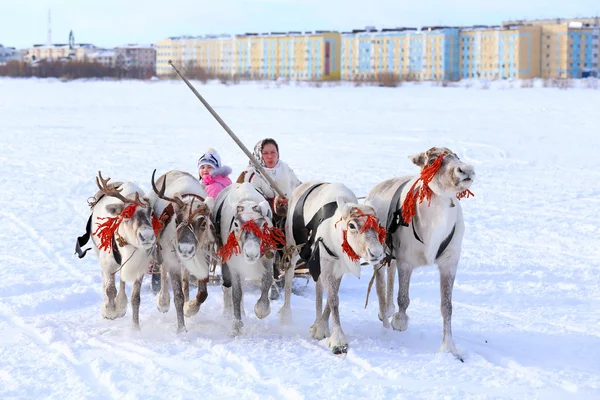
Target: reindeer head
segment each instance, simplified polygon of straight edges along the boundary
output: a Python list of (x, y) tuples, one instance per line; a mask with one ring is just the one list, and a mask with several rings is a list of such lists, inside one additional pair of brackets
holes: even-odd
[(203, 201), (192, 196), (191, 201), (184, 201), (184, 207), (177, 207), (177, 211), (175, 215), (176, 227), (176, 250), (178, 255), (183, 262), (191, 259), (197, 254), (199, 250), (203, 252), (205, 262), (210, 265), (211, 257), (215, 252), (216, 242), (216, 234), (215, 229), (210, 217), (214, 205), (214, 201), (211, 197)]
[(102, 194), (116, 198), (122, 202), (118, 203), (107, 204), (105, 208), (107, 212), (111, 217), (106, 218), (105, 222), (99, 226), (97, 232), (101, 238), (101, 247), (108, 248), (107, 244), (112, 240), (113, 233), (118, 240), (123, 240), (129, 244), (148, 251), (152, 250), (156, 241), (155, 231), (153, 225), (153, 211), (150, 205), (149, 199), (145, 196), (140, 199), (140, 192), (135, 192), (135, 198), (130, 198), (126, 197), (121, 194), (123, 188), (118, 188), (114, 185), (109, 183), (110, 178), (104, 179), (100, 172), (95, 181)]
[(211, 264), (211, 259), (216, 252), (216, 232), (210, 216), (214, 207), (214, 199), (210, 198), (204, 198), (194, 193), (175, 194), (171, 197), (165, 196), (166, 184), (167, 186), (166, 177), (162, 180), (162, 186), (160, 190), (157, 188), (155, 178), (156, 168), (153, 172), (151, 181), (152, 187), (158, 197), (171, 203), (174, 209), (176, 225), (175, 246), (177, 254), (182, 261), (187, 261), (195, 257), (200, 249), (203, 253), (206, 264)]
[(281, 243), (284, 241), (277, 235), (282, 234), (272, 227), (272, 212), (267, 201), (262, 201), (259, 203), (250, 200), (246, 200), (236, 204), (236, 212), (233, 219), (229, 235), (226, 242), (220, 250), (219, 253), (224, 263), (232, 255), (242, 253), (246, 262), (253, 263), (268, 252), (272, 251), (276, 240)]
[(474, 168), (472, 165), (462, 162), (457, 155), (447, 148), (443, 147), (434, 147), (426, 151), (409, 157), (413, 163), (420, 167), (422, 175), (427, 174), (434, 174), (428, 185), (433, 193), (440, 196), (451, 197), (470, 188), (475, 176)]
[(361, 257), (372, 264), (377, 264), (384, 257), (384, 252), (383, 243), (385, 239), (385, 228), (379, 225), (379, 221), (376, 216), (373, 207), (350, 203), (346, 203), (343, 198), (339, 197), (337, 199), (339, 219), (336, 224), (336, 229), (341, 232), (342, 238), (342, 249), (347, 256), (353, 261), (357, 262)]

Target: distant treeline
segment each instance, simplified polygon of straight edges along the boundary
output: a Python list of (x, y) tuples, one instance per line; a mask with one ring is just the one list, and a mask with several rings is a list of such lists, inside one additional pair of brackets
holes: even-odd
[(10, 61), (5, 64), (0, 66), (0, 76), (13, 77), (30, 77), (71, 79), (86, 78), (105, 78), (128, 79), (151, 79), (155, 74), (155, 69), (146, 67), (110, 67), (97, 62), (83, 61), (42, 61), (32, 65), (28, 63), (19, 61)]

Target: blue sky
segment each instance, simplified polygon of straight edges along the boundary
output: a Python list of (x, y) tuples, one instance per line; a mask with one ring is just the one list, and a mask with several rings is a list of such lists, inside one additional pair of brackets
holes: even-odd
[(374, 24), (377, 28), (402, 26), (496, 24), (507, 19), (522, 19), (588, 16), (600, 15), (600, 0), (506, 0), (493, 2), (482, 0), (368, 0), (364, 1), (342, 0), (176, 0), (168, 1), (112, 0), (94, 1), (78, 0), (1, 0), (0, 5), (0, 44), (21, 48), (46, 42), (48, 8), (52, 9), (52, 38), (54, 43), (67, 42), (69, 32), (72, 28), (77, 42), (90, 43), (103, 47), (112, 47), (127, 43), (153, 43), (166, 37), (187, 34), (191, 35), (299, 30), (337, 30), (342, 31)]

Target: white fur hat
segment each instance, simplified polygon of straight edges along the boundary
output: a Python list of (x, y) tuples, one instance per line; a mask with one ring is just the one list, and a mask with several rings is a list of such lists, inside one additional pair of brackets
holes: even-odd
[(209, 165), (216, 169), (221, 167), (221, 160), (219, 155), (216, 150), (212, 148), (208, 148), (204, 154), (199, 158), (198, 163), (198, 168), (199, 168), (203, 165)]

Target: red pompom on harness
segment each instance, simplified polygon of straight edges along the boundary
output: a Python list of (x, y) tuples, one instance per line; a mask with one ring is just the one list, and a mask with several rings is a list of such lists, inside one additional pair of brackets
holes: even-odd
[[(276, 249), (278, 244), (283, 246), (285, 243), (285, 235), (281, 230), (275, 227), (269, 227), (268, 224), (265, 224), (262, 232), (254, 220), (250, 220), (243, 223), (241, 228), (241, 232), (245, 231), (253, 233), (261, 240), (260, 250), (262, 255), (266, 251)], [(233, 254), (238, 255), (241, 251), (238, 240), (233, 230), (229, 235), (225, 244), (219, 249), (218, 254), (222, 262), (228, 261)]]
[(123, 209), (123, 210), (117, 217), (98, 217), (97, 220), (107, 220), (99, 225), (94, 233), (94, 235), (98, 237), (100, 241), (98, 248), (100, 250), (105, 250), (109, 251), (114, 250), (112, 237), (118, 229), (123, 219), (128, 219), (133, 216), (137, 208), (137, 204), (132, 204)]
[[(447, 153), (441, 153), (433, 163), (424, 167), (421, 172), (420, 176), (413, 184), (408, 192), (406, 197), (402, 205), (402, 219), (408, 225), (416, 213), (417, 200), (420, 205), (426, 198), (429, 206), (434, 193), (429, 186), (429, 184), (440, 169), (443, 161), (443, 157), (447, 155)], [(456, 194), (456, 198), (459, 200), (463, 198), (467, 198), (474, 195), (468, 188)], [(419, 182), (421, 182), (421, 186), (417, 189), (415, 189)]]

